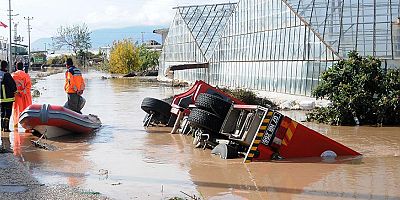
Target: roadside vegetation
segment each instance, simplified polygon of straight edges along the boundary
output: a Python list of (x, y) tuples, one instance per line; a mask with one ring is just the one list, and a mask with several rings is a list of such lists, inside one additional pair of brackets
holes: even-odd
[(278, 106), (275, 104), (270, 100), (266, 98), (262, 98), (257, 96), (254, 92), (248, 90), (240, 89), (233, 89), (233, 90), (226, 88), (218, 88), (220, 89), (224, 92), (240, 100), (249, 105), (260, 105), (264, 107), (271, 108), (275, 108)]
[(145, 71), (150, 69), (153, 70), (159, 65), (159, 61), (160, 53), (156, 51), (149, 50), (145, 45), (141, 45), (137, 48), (139, 49), (138, 54), (139, 52), (139, 58), (140, 64), (139, 62), (140, 67), (140, 71)]
[(46, 64), (49, 65), (65, 65), (66, 60), (69, 56), (70, 57), (72, 58), (74, 63), (78, 64), (79, 63), (75, 56), (63, 55), (59, 55), (61, 56), (56, 56), (48, 59)]
[(112, 47), (110, 54), (110, 58), (104, 62), (98, 67), (102, 70), (115, 74), (132, 74), (132, 76), (138, 74), (142, 74), (147, 71), (154, 70), (158, 65), (160, 53), (158, 52), (147, 49), (145, 45), (138, 45), (127, 39), (115, 42)]
[(111, 49), (109, 63), (109, 72), (113, 73), (126, 74), (131, 72), (140, 70), (139, 54), (139, 50), (130, 40), (124, 39), (126, 40), (119, 41), (114, 43)]
[(61, 55), (52, 57), (47, 59), (46, 65), (47, 65), (50, 67), (65, 67), (65, 63), (67, 58), (72, 58), (73, 61), (75, 65), (80, 67), (87, 66), (94, 66), (98, 68), (99, 63), (102, 63), (100, 62), (103, 58), (101, 57), (104, 56), (100, 53), (96, 54), (90, 52), (86, 52), (85, 55), (86, 59), (84, 60), (80, 59), (80, 57), (76, 57), (75, 55)]
[(362, 58), (358, 53), (353, 51), (348, 54), (348, 59), (340, 61), (324, 72), (321, 76), (321, 81), (317, 88), (313, 91), (313, 95), (318, 99), (325, 98), (331, 101), (331, 105), (321, 108), (317, 108), (307, 115), (308, 121), (314, 121), (334, 125), (396, 125), (400, 124), (400, 69), (392, 69), (386, 70), (382, 68), (380, 59), (370, 57)]

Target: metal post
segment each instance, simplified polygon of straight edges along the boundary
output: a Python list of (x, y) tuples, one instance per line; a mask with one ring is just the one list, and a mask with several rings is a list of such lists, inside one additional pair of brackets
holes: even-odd
[[(30, 35), (31, 31), (30, 20), (34, 19), (32, 18), (34, 17), (24, 17), (24, 19), (26, 19), (28, 23), (28, 46), (29, 44), (28, 49), (28, 71), (31, 67), (31, 44)], [(26, 69), (25, 71), (27, 71)]]
[(11, 20), (12, 15), (11, 12), (12, 12), (11, 7), (11, 0), (9, 0), (9, 60), (8, 58), (9, 64), (9, 72), (11, 72), (12, 66), (13, 65), (12, 58), (12, 35), (11, 22), (12, 18)]

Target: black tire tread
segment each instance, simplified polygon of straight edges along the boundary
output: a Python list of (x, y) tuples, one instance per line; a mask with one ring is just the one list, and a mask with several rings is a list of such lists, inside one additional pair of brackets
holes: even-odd
[(171, 106), (171, 105), (164, 101), (157, 99), (149, 97), (145, 97), (147, 98), (144, 98), (141, 105), (141, 109), (150, 114), (150, 113), (155, 112), (162, 115), (166, 116), (170, 116)]
[(232, 104), (219, 97), (215, 95), (204, 93), (200, 93), (202, 94), (199, 94), (195, 102), (196, 107), (200, 108), (207, 111), (211, 112), (217, 115), (222, 118), (225, 118)]
[(198, 108), (194, 108), (189, 115), (188, 120), (192, 126), (208, 130), (214, 133), (218, 133), (219, 132), (223, 122), (223, 120), (218, 116), (213, 113)]

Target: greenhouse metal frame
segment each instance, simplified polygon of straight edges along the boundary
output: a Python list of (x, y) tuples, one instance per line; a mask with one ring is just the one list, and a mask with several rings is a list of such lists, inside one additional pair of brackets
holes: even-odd
[(311, 96), (311, 92), (318, 84), (321, 73), (338, 61), (346, 58), (349, 51), (356, 50), (363, 56), (374, 56), (380, 58), (384, 61), (383, 67), (397, 67), (400, 56), (400, 45), (399, 0), (242, 0), (237, 3), (233, 3), (176, 7), (176, 14), (169, 31), (160, 59), (159, 78), (164, 80), (173, 68), (173, 79), (191, 82), (200, 79), (217, 86), (275, 92)]

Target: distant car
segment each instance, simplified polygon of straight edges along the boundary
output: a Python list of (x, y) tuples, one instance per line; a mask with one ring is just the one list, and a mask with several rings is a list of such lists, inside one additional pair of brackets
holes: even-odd
[(31, 63), (31, 68), (41, 68), (42, 65), (46, 64), (47, 60), (47, 56), (43, 53), (36, 53), (38, 54), (33, 54), (30, 61)]

